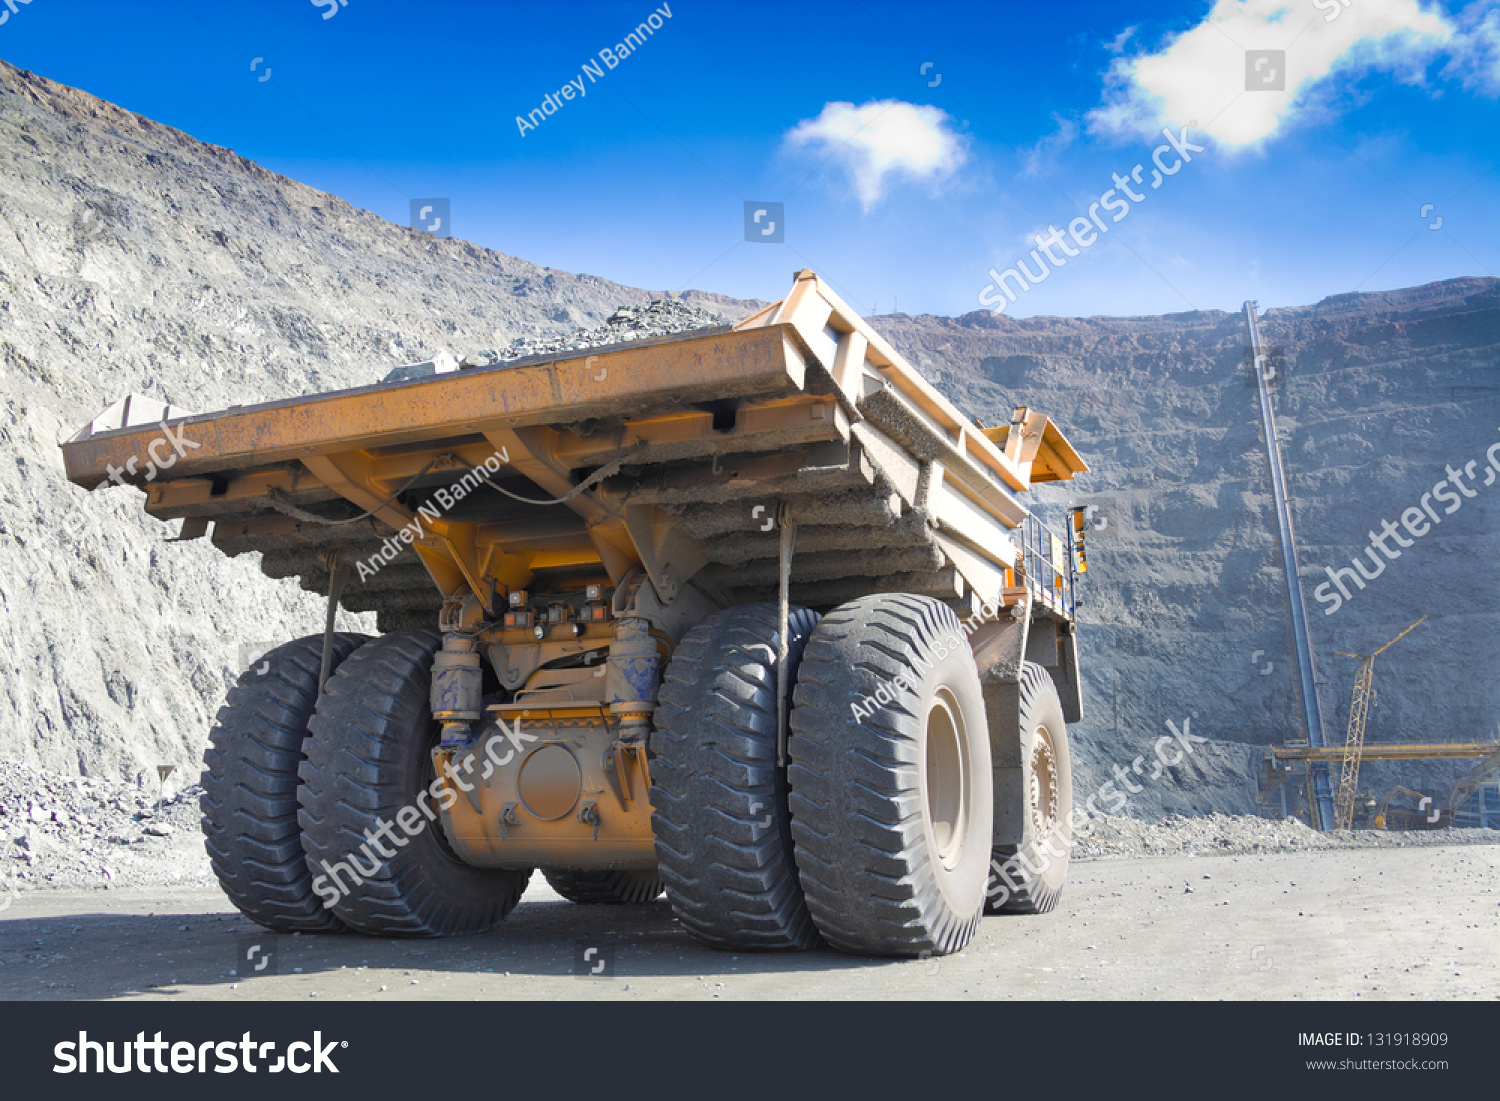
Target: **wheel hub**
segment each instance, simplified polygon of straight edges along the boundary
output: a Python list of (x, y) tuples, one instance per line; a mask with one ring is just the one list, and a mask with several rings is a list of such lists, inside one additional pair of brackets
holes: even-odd
[(963, 731), (953, 702), (941, 692), (933, 701), (927, 717), (925, 760), (925, 806), (939, 861), (945, 868), (952, 869), (958, 865), (963, 856), (968, 814), (968, 781)]
[(1051, 831), (1056, 821), (1060, 796), (1055, 755), (1048, 730), (1039, 727), (1037, 738), (1033, 745), (1029, 773), (1029, 801), (1032, 820), (1038, 834), (1044, 835)]

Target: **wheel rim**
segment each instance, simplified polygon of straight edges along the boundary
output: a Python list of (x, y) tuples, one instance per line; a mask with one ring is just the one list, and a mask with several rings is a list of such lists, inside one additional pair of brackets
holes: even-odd
[(1051, 831), (1056, 821), (1059, 801), (1059, 787), (1056, 756), (1050, 732), (1044, 727), (1039, 727), (1032, 749), (1028, 796), (1033, 824), (1038, 835), (1045, 835)]
[(962, 861), (969, 808), (964, 734), (956, 703), (944, 689), (934, 698), (927, 714), (924, 763), (925, 808), (939, 863), (946, 869), (953, 869)]

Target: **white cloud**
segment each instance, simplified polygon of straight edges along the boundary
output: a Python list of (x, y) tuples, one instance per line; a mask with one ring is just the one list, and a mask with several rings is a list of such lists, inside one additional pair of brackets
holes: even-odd
[(1021, 153), (1021, 161), (1024, 175), (1031, 178), (1045, 175), (1047, 171), (1054, 167), (1057, 157), (1077, 140), (1079, 127), (1073, 120), (1054, 113), (1055, 130)]
[(1455, 40), (1454, 58), (1444, 70), (1444, 75), (1456, 77), (1467, 87), (1492, 96), (1500, 93), (1500, 9), (1480, 1), (1459, 15), (1460, 29)]
[(828, 102), (816, 118), (801, 121), (784, 137), (788, 149), (810, 148), (842, 168), (849, 177), (863, 208), (868, 211), (884, 197), (891, 181), (903, 178), (930, 183), (940, 182), (963, 164), (967, 156), (966, 139), (951, 128), (951, 118), (938, 108), (883, 99), (856, 106), (847, 102)]
[(1136, 33), (1138, 28), (1134, 24), (1121, 31), (1107, 47), (1111, 54), (1118, 55), (1122, 54), (1128, 42)]
[[(1419, 0), (1218, 0), (1202, 22), (1169, 40), (1158, 52), (1117, 59), (1109, 70), (1105, 103), (1089, 115), (1092, 130), (1119, 133), (1151, 132), (1165, 125), (1193, 125), (1225, 146), (1247, 146), (1266, 140), (1308, 108), (1313, 88), (1336, 71), (1378, 68), (1393, 71), (1406, 81), (1421, 82), (1424, 65), (1455, 36), (1455, 28), (1439, 8), (1424, 8)], [(1285, 91), (1246, 90), (1246, 54), (1250, 50), (1285, 50)]]

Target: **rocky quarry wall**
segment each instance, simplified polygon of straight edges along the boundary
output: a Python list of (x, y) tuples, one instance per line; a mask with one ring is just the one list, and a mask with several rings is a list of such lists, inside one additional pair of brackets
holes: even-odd
[[(1042, 517), (1060, 529), (1066, 504), (1096, 504), (1081, 632), (1086, 718), (1069, 732), (1082, 747), (1074, 793), (1088, 795), (1142, 754), (1149, 774), (1168, 721), (1214, 740), (1163, 782), (1130, 777), (1132, 814), (1254, 809), (1254, 774), (1265, 745), (1301, 737), (1266, 461), (1241, 312), (1201, 312), (1133, 318), (890, 317), (878, 323), (890, 340), (962, 406), (990, 424), (1008, 420), (1013, 404), (1026, 403), (1058, 420), (1093, 469), (1075, 482), (1041, 487)], [(1500, 441), (1500, 279), (1464, 278), (1407, 290), (1333, 296), (1313, 306), (1267, 310), (1260, 325), (1272, 378), (1327, 735), (1342, 744), (1357, 662), (1333, 652), (1369, 654), (1423, 615), (1431, 617), (1378, 660), (1366, 741), (1474, 742), (1500, 738), (1500, 477), (1485, 470)], [(1399, 782), (1443, 800), (1472, 762), (1370, 763), (1360, 783), (1380, 795)], [(1349, 569), (1357, 555), (1372, 576), (1363, 589), (1344, 576), (1344, 599), (1326, 571)], [(1394, 523), (1402, 540), (1381, 538), (1389, 554), (1368, 547)], [(1462, 483), (1430, 496), (1452, 467)], [(1403, 512), (1417, 508), (1416, 537), (1403, 525)]]
[[(393, 367), (450, 351), (556, 346), (659, 294), (542, 267), (467, 243), (409, 230), (95, 98), (0, 63), (0, 685), (0, 759), (56, 773), (156, 784), (156, 765), (173, 763), (191, 784), (214, 712), (253, 648), (321, 630), (321, 602), (289, 581), (267, 580), (250, 556), (225, 560), (205, 541), (170, 545), (171, 528), (145, 516), (137, 490), (90, 493), (65, 482), (58, 443), (127, 391), (198, 412), (373, 382)], [(1052, 415), (1095, 469), (1075, 484), (1043, 489), (1044, 518), (1059, 523), (1067, 503), (1097, 504), (1082, 630), (1087, 719), (1074, 729), (1077, 795), (1085, 798), (1141, 754), (1148, 764), (1120, 814), (1252, 812), (1260, 746), (1297, 735), (1283, 605), (1262, 450), (1239, 313), (1202, 312), (1142, 318), (881, 317), (872, 322), (962, 407), (994, 424), (1023, 402)], [(1451, 464), (1461, 468), (1500, 439), (1500, 280), (1478, 278), (1269, 311), (1262, 332), (1284, 355), (1277, 393), (1305, 575), (1312, 587), (1365, 550), (1368, 531), (1414, 507)], [(1342, 738), (1354, 663), (1330, 651), (1368, 652), (1422, 614), (1433, 617), (1379, 662), (1371, 739), (1474, 740), (1494, 736), (1497, 717), (1497, 514), (1500, 486), (1480, 486), (1331, 616), (1311, 608), (1328, 728)], [(1151, 778), (1152, 747), (1169, 720), (1208, 740)], [(1371, 783), (1448, 784), (1463, 765), (1367, 766)], [(759, 304), (691, 291), (679, 300), (724, 320), (744, 316)], [(78, 512), (88, 520), (76, 533), (64, 520)], [(345, 629), (374, 627), (346, 616)]]

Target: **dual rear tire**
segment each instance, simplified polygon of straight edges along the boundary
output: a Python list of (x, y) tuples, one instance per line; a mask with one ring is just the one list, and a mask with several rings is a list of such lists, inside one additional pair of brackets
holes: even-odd
[(387, 936), (438, 936), (484, 932), (506, 916), (519, 900), (531, 873), (473, 868), (455, 858), (442, 834), (429, 788), (435, 778), (429, 753), (438, 736), (428, 700), (431, 664), (441, 639), (435, 630), (411, 630), (381, 636), (335, 635), (332, 673), (321, 696), (316, 693), (323, 638), (316, 635), (279, 646), (239, 679), (216, 723), (206, 755), (201, 804), (206, 846), (220, 884), (241, 913), (275, 932), (355, 932)]
[(1061, 702), (1051, 677), (1039, 664), (1024, 662), (1016, 683), (996, 686), (990, 698), (996, 712), (994, 738), (1003, 748), (1003, 758), (995, 761), (997, 832), (1007, 836), (993, 846), (985, 913), (1041, 914), (1055, 909), (1065, 883), (1071, 849), (1073, 814), (1071, 759)]
[(968, 944), (985, 909), (994, 837), (991, 739), (979, 677), (958, 616), (942, 602), (919, 596), (889, 593), (849, 602), (823, 618), (794, 607), (789, 622), (790, 709), (786, 767), (777, 762), (777, 608), (755, 604), (718, 613), (687, 634), (666, 670), (651, 743), (652, 803), (657, 856), (668, 899), (684, 929), (705, 944), (736, 951), (810, 948), (821, 941), (854, 954), (907, 957), (953, 953)]
[[(776, 605), (756, 603), (715, 613), (685, 635), (664, 672), (650, 743), (652, 821), (658, 865), (673, 911), (684, 928), (702, 943), (728, 950), (797, 950), (815, 946), (819, 937), (799, 884), (787, 807), (787, 775), (777, 760), (777, 662), (779, 617)], [(815, 612), (795, 607), (789, 616), (788, 661), (794, 673), (817, 619)]]

